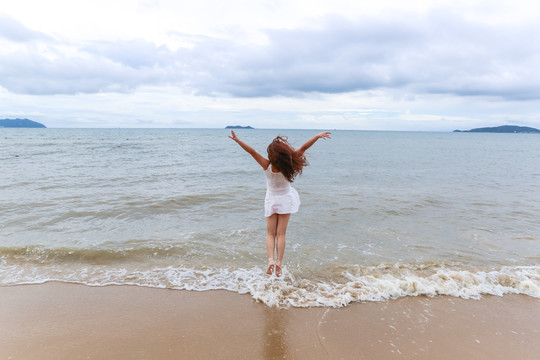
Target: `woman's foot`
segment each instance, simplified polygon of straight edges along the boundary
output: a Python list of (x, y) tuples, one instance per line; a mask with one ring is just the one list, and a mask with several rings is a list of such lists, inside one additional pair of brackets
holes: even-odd
[(282, 274), (282, 270), (280, 265), (276, 264), (275, 267), (275, 273), (276, 277), (280, 277)]
[(271, 275), (272, 275), (272, 274), (274, 271), (274, 264), (269, 264), (266, 274)]

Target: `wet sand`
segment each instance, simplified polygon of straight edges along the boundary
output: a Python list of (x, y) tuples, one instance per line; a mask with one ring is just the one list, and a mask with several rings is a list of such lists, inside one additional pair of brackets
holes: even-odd
[(254, 301), (250, 296), (221, 291), (196, 292), (124, 286), (93, 287), (61, 283), (0, 287), (0, 359), (271, 359), (537, 359), (540, 352), (540, 299), (520, 295), (490, 296), (477, 301), (443, 296), (435, 298), (405, 298), (377, 303), (356, 303), (344, 308), (275, 309)]

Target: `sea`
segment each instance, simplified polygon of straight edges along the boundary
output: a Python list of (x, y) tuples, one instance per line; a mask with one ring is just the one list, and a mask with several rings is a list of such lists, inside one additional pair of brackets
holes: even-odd
[[(230, 138), (226, 129), (0, 129), (0, 286), (46, 283), (52, 281), (100, 286), (125, 285), (195, 291), (222, 290), (248, 295), (257, 301), (273, 307), (343, 307), (355, 302), (375, 302), (404, 297), (445, 295), (475, 300), (487, 295), (523, 294), (540, 299), (540, 135), (531, 134), (504, 134), (420, 132), (333, 131), (331, 140), (320, 140), (306, 152), (309, 164), (293, 183), (303, 201), (298, 213), (291, 215), (287, 233), (283, 277), (266, 275), (266, 226), (263, 207), (266, 185), (262, 168)], [(241, 129), (236, 134), (262, 154), (275, 136), (286, 135), (293, 146), (299, 147), (319, 130)]]

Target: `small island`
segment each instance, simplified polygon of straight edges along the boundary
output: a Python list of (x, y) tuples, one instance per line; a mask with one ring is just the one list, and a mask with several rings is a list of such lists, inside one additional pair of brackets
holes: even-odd
[(454, 130), (454, 132), (465, 132), (488, 133), (540, 133), (540, 130), (531, 127), (504, 125), (505, 126), (479, 128), (468, 130)]
[(243, 126), (237, 125), (233, 126), (229, 125), (230, 126), (226, 126), (225, 129), (254, 129), (253, 127), (249, 126)]
[(38, 122), (33, 121), (25, 118), (26, 119), (20, 119), (16, 118), (18, 119), (0, 119), (0, 128), (46, 128), (46, 126)]

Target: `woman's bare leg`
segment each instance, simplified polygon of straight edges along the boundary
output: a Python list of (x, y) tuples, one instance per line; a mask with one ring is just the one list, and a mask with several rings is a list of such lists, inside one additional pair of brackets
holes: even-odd
[(276, 237), (277, 239), (277, 261), (275, 262), (276, 268), (276, 276), (281, 276), (281, 268), (286, 242), (286, 232), (290, 216), (290, 214), (274, 214), (266, 218), (267, 224), (267, 237), (266, 241), (268, 258), (270, 266), (267, 273), (271, 273), (271, 267), (274, 263), (274, 254), (276, 247)]
[(276, 233), (277, 239), (277, 260), (276, 265), (281, 267), (285, 249), (286, 241), (286, 232), (290, 216), (290, 214), (278, 214), (277, 219)]
[(266, 217), (267, 227), (267, 233), (266, 242), (268, 259), (270, 264), (273, 264), (274, 260), (274, 255), (275, 243), (277, 227), (278, 218), (278, 214), (274, 214), (269, 217)]

